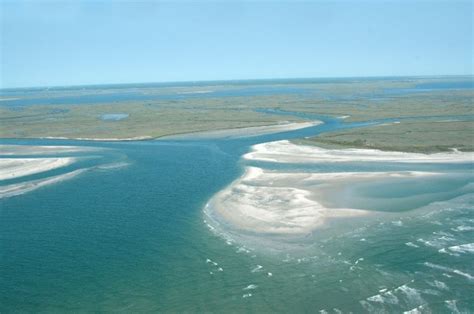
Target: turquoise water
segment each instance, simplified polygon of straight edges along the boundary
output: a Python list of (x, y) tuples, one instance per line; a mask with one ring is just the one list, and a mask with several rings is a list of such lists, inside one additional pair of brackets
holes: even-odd
[[(342, 190), (356, 195), (359, 208), (375, 207), (385, 214), (337, 221), (305, 238), (272, 239), (256, 235), (242, 237), (210, 222), (203, 209), (210, 198), (241, 175), (243, 166), (253, 164), (240, 158), (253, 144), (276, 140), (302, 137), (340, 128), (358, 127), (373, 123), (344, 124), (336, 119), (321, 117), (327, 124), (301, 130), (241, 139), (124, 142), (110, 143), (57, 140), (0, 140), (0, 144), (43, 145), (77, 145), (104, 148), (97, 152), (79, 154), (88, 157), (79, 163), (46, 173), (3, 182), (7, 184), (54, 175), (80, 168), (91, 169), (74, 178), (1, 201), (0, 237), (1, 257), (0, 312), (61, 312), (70, 311), (149, 312), (154, 311), (231, 312), (378, 312), (399, 312), (415, 309), (437, 312), (473, 311), (474, 272), (473, 255), (458, 246), (474, 242), (473, 183), (472, 164), (443, 165), (425, 164), (376, 164), (365, 163), (302, 165), (277, 165), (270, 163), (257, 163), (262, 167), (327, 172), (350, 171), (417, 170), (446, 172), (450, 174), (441, 180), (421, 179), (414, 181), (347, 186)], [(345, 198), (335, 196), (342, 204)]]

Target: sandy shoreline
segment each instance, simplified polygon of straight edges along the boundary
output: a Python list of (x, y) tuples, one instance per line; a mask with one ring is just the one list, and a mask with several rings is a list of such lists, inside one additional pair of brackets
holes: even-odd
[(11, 156), (15, 155), (19, 156), (26, 155), (41, 155), (56, 154), (75, 153), (80, 152), (93, 151), (98, 150), (98, 148), (90, 147), (68, 146), (55, 146), (53, 145), (49, 146), (27, 145), (0, 145), (0, 156)]
[(252, 151), (244, 155), (243, 158), (249, 160), (266, 161), (284, 163), (301, 163), (344, 162), (387, 162), (410, 163), (451, 163), (474, 162), (474, 152), (462, 152), (456, 151), (445, 153), (424, 154), (420, 153), (390, 152), (372, 149), (326, 149), (315, 146), (294, 144), (286, 140), (281, 141), (269, 142), (252, 146)]
[(237, 128), (216, 130), (202, 131), (187, 133), (173, 135), (169, 135), (158, 138), (158, 139), (163, 140), (198, 139), (203, 138), (223, 138), (230, 137), (234, 138), (255, 136), (268, 134), (289, 131), (296, 130), (313, 126), (323, 123), (319, 121), (313, 121), (311, 122), (300, 122), (276, 124), (265, 126), (261, 126)]
[[(247, 166), (243, 175), (213, 197), (209, 202), (205, 210), (222, 222), (246, 233), (274, 235), (306, 235), (323, 226), (330, 220), (334, 219), (378, 215), (394, 206), (398, 208), (417, 208), (443, 197), (450, 198), (449, 193), (445, 196), (440, 192), (428, 193), (422, 189), (418, 190), (410, 187), (417, 186), (423, 187), (426, 182), (462, 182), (453, 180), (449, 173), (407, 170), (363, 172), (351, 171), (318, 172), (309, 170), (268, 170), (253, 166)], [(254, 145), (251, 152), (242, 157), (254, 161), (268, 161), (278, 163), (293, 163), (298, 165), (324, 163), (360, 162), (427, 163), (449, 163), (472, 162), (474, 154), (457, 152), (430, 154), (405, 153), (363, 149), (325, 149), (314, 146), (298, 145), (285, 140)], [(427, 181), (427, 177), (434, 178)]]
[(242, 176), (212, 198), (208, 206), (222, 219), (236, 228), (247, 232), (278, 235), (302, 235), (307, 234), (323, 226), (328, 219), (358, 217), (376, 213), (375, 211), (331, 204), (331, 193), (338, 195), (337, 191), (343, 191), (346, 185), (352, 185), (364, 182), (387, 181), (393, 179), (406, 179), (439, 175), (438, 173), (410, 171), (388, 172), (347, 172), (325, 173), (297, 172), (283, 172), (266, 170), (256, 167), (246, 167), (245, 172)]
[(209, 207), (213, 209), (217, 215), (238, 229), (248, 232), (264, 234), (290, 235), (306, 234), (323, 225), (326, 219), (332, 217), (345, 217), (365, 215), (365, 211), (361, 210), (347, 209), (330, 210), (311, 198), (311, 191), (295, 185), (281, 183), (275, 185), (271, 174), (259, 168), (249, 166), (242, 177), (235, 181), (229, 186), (214, 196), (209, 203)]
[(48, 139), (67, 140), (88, 141), (97, 141), (101, 142), (114, 141), (136, 141), (151, 140), (156, 139), (150, 136), (136, 136), (138, 137), (122, 138), (84, 138), (80, 137), (78, 138), (58, 137), (40, 137), (40, 139)]
[(11, 179), (26, 176), (43, 172), (63, 167), (70, 165), (78, 159), (71, 157), (59, 157), (57, 158), (0, 158), (0, 180)]
[(215, 138), (236, 137), (234, 138), (243, 137), (248, 137), (268, 134), (289, 131), (296, 130), (322, 124), (322, 121), (312, 121), (310, 122), (299, 122), (275, 124), (262, 126), (247, 127), (226, 129), (210, 130), (171, 134), (157, 137), (149, 136), (141, 136), (121, 138), (100, 138), (78, 137), (71, 137), (51, 136), (34, 138), (30, 137), (24, 139), (39, 139), (62, 140), (90, 141), (105, 142), (136, 141), (159, 140), (177, 140), (186, 139)]

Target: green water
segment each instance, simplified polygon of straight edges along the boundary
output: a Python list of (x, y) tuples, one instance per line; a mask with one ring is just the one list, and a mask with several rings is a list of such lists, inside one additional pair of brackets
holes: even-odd
[(326, 120), (327, 124), (307, 129), (246, 139), (230, 139), (112, 143), (40, 140), (1, 140), (0, 144), (45, 145), (81, 145), (105, 148), (98, 152), (81, 154), (89, 157), (77, 165), (5, 183), (12, 183), (58, 174), (80, 168), (91, 169), (77, 177), (27, 193), (1, 200), (0, 239), (0, 312), (155, 312), (317, 312), (401, 312), (413, 309), (437, 312), (474, 311), (474, 268), (472, 252), (460, 251), (458, 245), (474, 243), (473, 183), (472, 164), (450, 165), (349, 164), (308, 166), (308, 171), (379, 171), (383, 169), (414, 170), (425, 169), (449, 172), (449, 176), (442, 180), (429, 179), (376, 186), (364, 185), (345, 188), (362, 207), (383, 206), (381, 215), (333, 222), (324, 229), (302, 238), (276, 238), (238, 233), (212, 221), (203, 211), (209, 199), (239, 176), (245, 163), (240, 158), (253, 144), (274, 140), (298, 137), (342, 127), (337, 120)]

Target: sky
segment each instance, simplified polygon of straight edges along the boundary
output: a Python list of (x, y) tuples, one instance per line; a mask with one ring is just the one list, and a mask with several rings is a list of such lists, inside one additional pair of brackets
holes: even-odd
[(186, 1), (163, 2), (155, 1), (96, 1), (84, 0), (44, 1), (0, 0), (0, 87), (59, 86), (90, 84), (186, 81), (275, 78), (447, 75), (473, 75), (473, 2), (452, 0), (332, 1)]

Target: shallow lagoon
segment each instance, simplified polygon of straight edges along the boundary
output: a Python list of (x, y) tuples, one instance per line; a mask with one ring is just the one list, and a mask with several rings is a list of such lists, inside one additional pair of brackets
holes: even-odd
[[(458, 246), (471, 243), (474, 236), (473, 193), (462, 193), (416, 210), (401, 211), (390, 209), (388, 215), (334, 221), (324, 229), (304, 238), (277, 238), (233, 232), (224, 225), (215, 225), (202, 211), (211, 197), (242, 174), (242, 166), (253, 163), (239, 159), (251, 146), (261, 142), (302, 137), (349, 126), (336, 119), (326, 119), (326, 124), (305, 129), (250, 138), (112, 143), (47, 140), (1, 140), (0, 144), (93, 146), (106, 149), (99, 152), (81, 154), (85, 159), (70, 168), (54, 170), (54, 174), (86, 167), (95, 168), (69, 180), (2, 201), (0, 225), (2, 254), (1, 265), (2, 272), (1, 303), (4, 311), (151, 311), (268, 311), (302, 312), (329, 311), (399, 311), (417, 308), (437, 311), (472, 310), (474, 301), (469, 291), (473, 286), (472, 252)], [(341, 165), (310, 165), (310, 169), (325, 172), (350, 171), (376, 171), (382, 169), (415, 170), (426, 169), (465, 173), (472, 185), (472, 164), (456, 165), (415, 165), (354, 163)], [(388, 187), (377, 191), (376, 197), (396, 197)], [(94, 166), (118, 164), (127, 165), (117, 168)], [(24, 179), (37, 179), (50, 173)], [(270, 169), (274, 165), (257, 163)], [(373, 188), (367, 191), (373, 197)]]
[(123, 113), (107, 113), (109, 114), (104, 114), (100, 116), (100, 119), (106, 121), (119, 121), (125, 119), (129, 117), (129, 114)]

